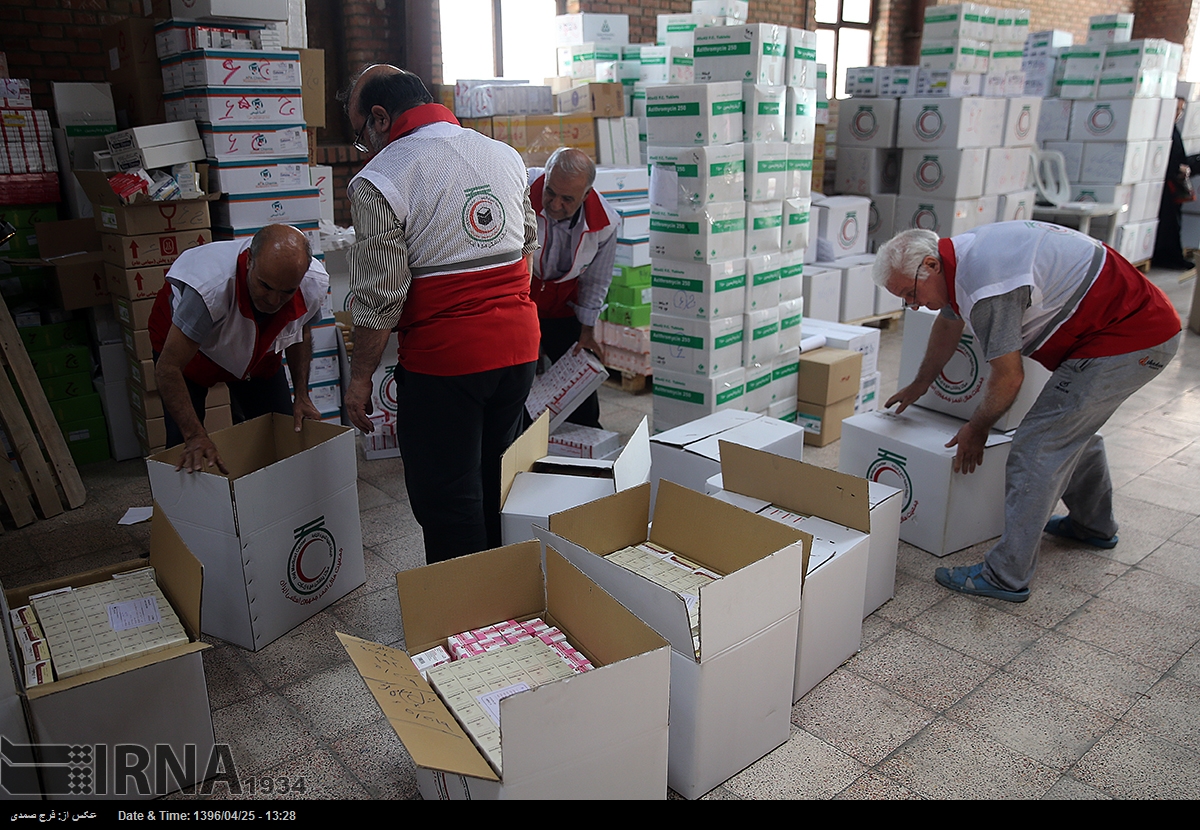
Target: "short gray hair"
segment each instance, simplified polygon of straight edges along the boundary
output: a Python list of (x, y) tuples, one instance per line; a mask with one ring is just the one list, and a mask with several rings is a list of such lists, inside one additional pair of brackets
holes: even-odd
[[(894, 273), (909, 274), (916, 274), (922, 261), (929, 255), (941, 260), (938, 248), (939, 237), (932, 231), (924, 229), (903, 230), (881, 246), (876, 255), (872, 276), (875, 283), (886, 290), (888, 284)], [(924, 279), (927, 275), (919, 277)]]
[(572, 178), (585, 176), (588, 189), (593, 186), (596, 175), (596, 169), (595, 164), (587, 154), (577, 148), (559, 147), (550, 156), (545, 165), (545, 173), (548, 177), (552, 170), (557, 170)]

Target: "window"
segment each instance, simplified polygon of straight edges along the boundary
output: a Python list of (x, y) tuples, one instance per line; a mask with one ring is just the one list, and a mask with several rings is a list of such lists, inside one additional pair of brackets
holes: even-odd
[(873, 25), (872, 12), (872, 0), (816, 0), (815, 13), (817, 24), (817, 61), (827, 66), (827, 97), (848, 98), (845, 89), (846, 68), (871, 65)]
[(442, 59), (442, 78), (445, 83), (454, 83), (457, 79), (501, 77), (523, 79), (536, 83), (556, 74), (556, 57), (553, 45), (556, 41), (556, 0), (440, 0)]

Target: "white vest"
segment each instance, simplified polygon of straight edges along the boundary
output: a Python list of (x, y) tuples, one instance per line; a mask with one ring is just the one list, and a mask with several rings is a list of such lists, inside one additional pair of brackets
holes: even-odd
[[(191, 287), (200, 294), (215, 325), (206, 340), (200, 344), (200, 351), (217, 365), (239, 378), (248, 379), (247, 370), (256, 356), (254, 352), (258, 330), (255, 320), (244, 316), (238, 307), (236, 287), (237, 260), (240, 254), (250, 246), (251, 239), (237, 241), (215, 242), (187, 250), (177, 259), (166, 276), (173, 288), (173, 304), (178, 302), (182, 294), (181, 286)], [(319, 316), (321, 302), (329, 290), (329, 278), (322, 264), (313, 258), (299, 288), (308, 312), (285, 325), (272, 344), (272, 349), (276, 354), (303, 340), (303, 326)]]
[(1011, 221), (986, 225), (952, 238), (956, 258), (955, 297), (961, 317), (969, 321), (973, 305), (982, 299), (1002, 295), (1023, 286), (1031, 288), (1031, 305), (1023, 314), (1021, 332), (1024, 354), (1032, 354), (1073, 314), (1105, 262), (1105, 249), (1096, 239), (1063, 227), (1035, 221)]
[[(574, 245), (574, 251), (571, 267), (566, 273), (550, 281), (565, 282), (577, 278), (594, 260), (601, 244), (617, 234), (620, 223), (620, 217), (616, 210), (597, 192), (596, 195), (608, 218), (608, 226), (596, 231), (588, 227), (585, 210), (579, 221), (571, 231), (571, 238)], [(538, 240), (543, 241), (549, 239), (549, 218), (539, 211), (536, 215)], [(540, 252), (534, 256), (534, 264), (533, 275), (539, 279), (546, 279)], [(528, 173), (528, 180), (531, 184), (544, 174), (544, 168), (529, 168)], [(543, 244), (543, 253), (549, 245)]]
[(465, 272), (508, 264), (521, 260), (524, 244), (526, 176), (523, 162), (515, 149), (475, 132), (447, 122), (431, 123), (393, 141), (371, 159), (349, 185), (351, 192), (360, 178), (371, 182), (386, 199), (405, 231), (409, 267), (414, 278)]

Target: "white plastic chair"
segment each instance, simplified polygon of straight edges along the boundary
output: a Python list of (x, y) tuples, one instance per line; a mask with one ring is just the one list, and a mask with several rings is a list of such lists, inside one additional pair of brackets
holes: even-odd
[(1070, 201), (1071, 189), (1066, 170), (1065, 158), (1061, 152), (1050, 150), (1039, 150), (1035, 148), (1030, 153), (1030, 172), (1036, 186), (1039, 199), (1058, 207)]

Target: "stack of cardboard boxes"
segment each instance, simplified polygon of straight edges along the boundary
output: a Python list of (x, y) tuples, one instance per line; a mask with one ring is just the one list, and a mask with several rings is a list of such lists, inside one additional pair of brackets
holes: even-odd
[(860, 393), (863, 360), (860, 352), (826, 347), (801, 354), (799, 363), (796, 422), (805, 428), (805, 443), (817, 446), (824, 446), (841, 438), (841, 422), (854, 414), (856, 398)]

